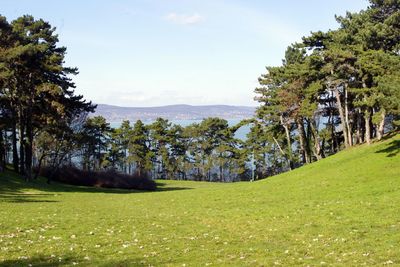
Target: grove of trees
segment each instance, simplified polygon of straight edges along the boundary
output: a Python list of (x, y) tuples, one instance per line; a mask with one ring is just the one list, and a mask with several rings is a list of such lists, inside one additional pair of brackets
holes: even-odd
[(235, 137), (235, 127), (229, 127), (227, 120), (216, 118), (207, 118), (200, 123), (196, 123), (185, 127), (174, 125), (166, 119), (160, 118), (148, 125), (139, 120), (132, 125), (127, 121), (122, 122), (120, 127), (112, 129), (102, 116), (96, 116), (87, 119), (80, 134), (86, 139), (81, 141), (84, 151), (82, 155), (82, 168), (89, 170), (107, 169), (111, 168), (130, 174), (135, 173), (140, 175), (145, 174), (157, 179), (185, 179), (207, 181), (219, 181), (223, 182), (240, 180), (246, 169), (246, 156), (243, 152), (244, 143)]
[[(50, 24), (42, 20), (36, 20), (31, 16), (23, 16), (11, 22), (0, 16), (0, 165), (4, 168), (8, 163), (28, 180), (33, 178), (33, 167), (39, 169), (43, 166), (51, 167), (55, 170), (62, 166), (74, 166), (88, 171), (113, 169), (121, 172), (160, 179), (177, 179), (227, 182), (265, 178), (321, 159), (348, 147), (382, 138), (385, 132), (400, 127), (400, 0), (370, 0), (370, 7), (366, 10), (336, 18), (339, 24), (339, 29), (322, 32), (314, 32), (288, 47), (281, 66), (270, 66), (259, 79), (260, 86), (255, 89), (256, 99), (260, 103), (254, 118), (243, 121), (239, 125), (230, 126), (226, 120), (218, 118), (207, 118), (200, 122), (184, 127), (160, 118), (150, 124), (146, 124), (139, 120), (132, 124), (125, 120), (118, 128), (114, 128), (101, 116), (87, 116), (96, 109), (94, 105), (75, 93), (71, 76), (78, 73), (77, 69), (63, 66), (66, 48), (57, 46), (58, 40), (55, 30)], [(245, 140), (238, 139), (234, 133), (245, 124), (250, 130)]]
[[(256, 100), (262, 105), (258, 108), (256, 122), (251, 131), (257, 162), (257, 168), (267, 170), (269, 166), (281, 166), (285, 169), (289, 169), (318, 160), (348, 147), (365, 142), (369, 144), (373, 138), (381, 139), (385, 131), (399, 126), (400, 104), (400, 0), (371, 0), (369, 9), (356, 13), (348, 13), (343, 17), (336, 18), (340, 25), (339, 29), (325, 32), (315, 32), (303, 38), (301, 42), (293, 44), (287, 48), (282, 65), (275, 67), (267, 67), (267, 72), (259, 78), (260, 87), (256, 89)], [(265, 157), (271, 159), (266, 162)]]
[[(24, 175), (28, 181), (32, 178), (32, 167), (34, 163), (35, 154), (40, 153), (42, 158), (46, 154), (62, 154), (60, 150), (62, 143), (74, 142), (73, 129), (75, 123), (83, 114), (93, 111), (95, 107), (89, 102), (84, 101), (82, 96), (74, 95), (74, 84), (69, 76), (77, 74), (77, 69), (63, 66), (66, 48), (57, 46), (58, 38), (53, 27), (48, 23), (42, 20), (36, 20), (31, 16), (23, 16), (9, 23), (5, 17), (0, 16), (0, 151), (0, 162), (4, 169), (9, 150), (12, 154), (12, 163), (14, 170)], [(42, 140), (45, 134), (49, 145), (43, 151), (35, 147)], [(56, 155), (57, 160), (65, 161)]]

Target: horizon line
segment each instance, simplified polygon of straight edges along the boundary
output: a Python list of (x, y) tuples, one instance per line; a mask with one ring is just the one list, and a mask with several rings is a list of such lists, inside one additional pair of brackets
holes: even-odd
[(114, 104), (98, 103), (94, 103), (93, 101), (93, 104), (97, 105), (101, 105), (117, 107), (124, 108), (149, 108), (168, 107), (180, 106), (197, 107), (203, 107), (218, 106), (237, 107), (241, 107), (256, 108), (259, 106), (241, 105), (221, 104), (201, 104), (197, 105), (187, 104), (173, 104), (154, 106), (122, 106)]

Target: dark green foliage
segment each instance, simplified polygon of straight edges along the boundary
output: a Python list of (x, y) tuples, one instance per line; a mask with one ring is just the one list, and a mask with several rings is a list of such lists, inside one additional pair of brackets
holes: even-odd
[[(9, 23), (6, 18), (0, 16), (0, 167), (11, 162), (15, 170), (30, 180), (33, 166), (50, 166), (55, 173), (61, 166), (82, 165), (83, 170), (117, 170), (121, 172), (160, 179), (176, 179), (226, 182), (264, 178), (323, 158), (344, 148), (382, 138), (385, 132), (400, 126), (400, 0), (370, 0), (371, 5), (367, 10), (336, 17), (340, 27), (336, 30), (314, 32), (288, 47), (281, 66), (267, 67), (266, 73), (259, 78), (260, 87), (255, 89), (256, 99), (260, 104), (255, 117), (230, 128), (226, 120), (218, 118), (207, 118), (200, 122), (184, 127), (176, 125), (161, 117), (148, 126), (139, 120), (132, 126), (125, 120), (118, 129), (112, 129), (103, 117), (86, 117), (96, 107), (74, 94), (74, 84), (70, 77), (78, 73), (77, 69), (63, 66), (66, 47), (58, 47), (58, 37), (50, 24), (42, 20), (36, 20), (31, 16), (23, 16)], [(250, 132), (245, 140), (235, 139), (235, 133), (242, 125), (250, 125)]]
[(129, 152), (128, 161), (135, 163), (136, 171), (140, 174), (147, 172), (151, 170), (150, 162), (153, 157), (152, 151), (150, 149), (148, 145), (149, 138), (148, 134), (149, 134), (148, 130), (142, 122), (139, 119), (134, 125), (127, 140), (128, 144), (128, 150)]
[[(255, 124), (249, 137), (252, 144), (262, 143), (263, 147), (252, 145), (254, 151), (263, 151), (264, 156), (255, 161), (260, 165), (265, 158), (275, 155), (274, 143), (280, 148), (281, 155), (287, 159), (291, 167), (300, 164), (305, 164), (337, 152), (341, 148), (364, 142), (370, 143), (373, 138), (381, 139), (388, 122), (392, 122), (389, 128), (397, 127), (396, 121), (399, 116), (399, 109), (400, 45), (400, 2), (396, 0), (373, 0), (368, 10), (357, 13), (348, 13), (343, 17), (336, 17), (341, 28), (325, 32), (316, 32), (304, 38), (302, 42), (291, 46), (287, 49), (282, 67), (267, 67), (267, 72), (259, 79), (261, 87), (256, 89), (257, 99), (261, 104), (257, 112), (257, 118), (262, 126)], [(262, 127), (270, 130), (261, 131)]]
[(84, 169), (90, 170), (99, 169), (103, 166), (106, 154), (107, 149), (109, 145), (111, 130), (109, 123), (106, 122), (105, 118), (100, 116), (95, 116), (97, 117), (89, 118), (85, 123), (81, 134), (82, 136), (81, 142), (84, 149)]
[(41, 169), (40, 173), (43, 177), (47, 177), (54, 181), (55, 181), (67, 184), (82, 186), (92, 186), (104, 188), (109, 188), (145, 190), (150, 190), (152, 191), (156, 189), (156, 183), (145, 175), (130, 175), (121, 173), (111, 169), (104, 171), (87, 171), (72, 167), (60, 167), (55, 173), (53, 168), (47, 167)]
[(5, 121), (5, 129), (11, 132), (12, 139), (13, 161), (14, 168), (24, 175), (27, 180), (31, 179), (34, 154), (34, 145), (36, 136), (43, 131), (54, 137), (58, 134), (57, 139), (65, 135), (66, 128), (70, 127), (73, 121), (83, 113), (93, 111), (94, 107), (91, 103), (86, 103), (81, 96), (74, 95), (74, 84), (69, 76), (77, 74), (77, 68), (63, 67), (66, 48), (57, 46), (58, 38), (50, 24), (42, 20), (36, 20), (31, 16), (21, 16), (9, 24), (4, 17), (0, 17), (0, 86), (1, 120)]

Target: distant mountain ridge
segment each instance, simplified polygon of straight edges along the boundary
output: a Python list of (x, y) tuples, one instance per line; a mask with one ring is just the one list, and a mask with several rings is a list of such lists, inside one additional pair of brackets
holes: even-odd
[(120, 122), (124, 120), (136, 121), (140, 119), (144, 121), (153, 120), (160, 117), (171, 120), (198, 120), (210, 117), (219, 117), (225, 119), (245, 119), (253, 117), (256, 108), (247, 106), (216, 105), (195, 106), (182, 104), (153, 107), (123, 107), (112, 105), (102, 104), (98, 104), (96, 111), (92, 116), (96, 116), (100, 115), (106, 118), (110, 122)]

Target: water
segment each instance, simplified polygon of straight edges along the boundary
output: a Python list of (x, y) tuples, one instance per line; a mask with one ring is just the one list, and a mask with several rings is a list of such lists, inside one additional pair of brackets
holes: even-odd
[[(235, 137), (241, 140), (245, 140), (246, 139), (246, 135), (248, 134), (250, 130), (250, 126), (249, 125), (245, 125), (238, 129), (235, 134)], [(169, 121), (173, 124), (182, 125), (180, 126), (184, 127), (188, 126), (194, 123), (199, 123), (203, 120), (171, 120)], [(241, 120), (242, 119), (228, 119), (227, 121), (229, 126), (233, 126), (238, 124)], [(116, 128), (120, 127), (121, 123), (122, 122), (111, 122), (110, 125), (112, 128)], [(154, 122), (155, 121), (144, 121), (144, 124), (150, 124)], [(135, 124), (131, 121), (131, 125)]]

